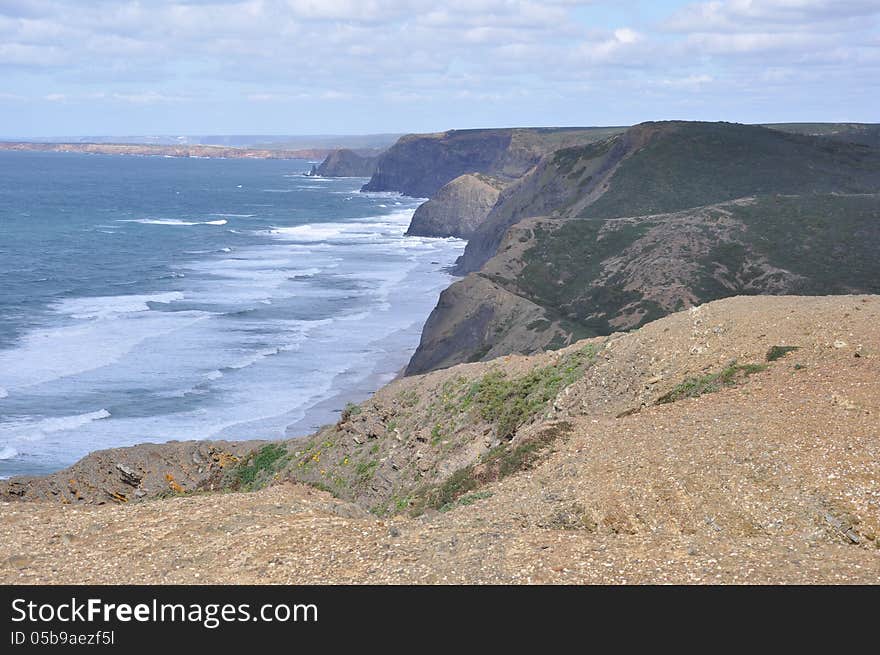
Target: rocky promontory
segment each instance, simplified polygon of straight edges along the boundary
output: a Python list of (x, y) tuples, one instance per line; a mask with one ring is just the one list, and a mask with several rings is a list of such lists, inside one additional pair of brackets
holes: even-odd
[[(660, 122), (642, 124), (600, 142), (556, 150), (501, 193), (494, 207), (473, 232), (457, 270), (470, 275), (446, 291), (423, 329), (422, 340), (407, 369), (407, 374), (423, 373), (435, 367), (563, 346), (571, 340), (636, 327), (674, 311), (719, 298), (743, 294), (780, 294), (877, 293), (880, 265), (875, 254), (880, 242), (880, 150), (860, 144), (731, 123)], [(492, 293), (474, 293), (490, 285)]]
[(313, 175), (324, 177), (370, 177), (375, 172), (379, 154), (364, 155), (349, 149), (339, 149), (329, 153), (322, 163), (313, 170)]
[(478, 173), (466, 174), (456, 178), (444, 186), (430, 200), (417, 207), (406, 235), (415, 236), (469, 238), (488, 215), (495, 204), (504, 185), (503, 181)]

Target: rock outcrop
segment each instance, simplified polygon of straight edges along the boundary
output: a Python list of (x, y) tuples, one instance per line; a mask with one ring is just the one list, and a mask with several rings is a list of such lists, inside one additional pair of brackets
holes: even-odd
[(311, 174), (324, 177), (371, 177), (375, 171), (379, 155), (363, 155), (348, 149), (341, 149), (330, 152), (321, 164), (314, 169)]
[(501, 181), (478, 173), (462, 175), (445, 185), (429, 200), (418, 207), (413, 216), (407, 234), (411, 236), (446, 237), (455, 237), (468, 239), (485, 219), (493, 208), (504, 185)]
[[(590, 427), (599, 421), (608, 426), (639, 413), (659, 411), (659, 407), (686, 406), (691, 400), (667, 401), (702, 387), (709, 405), (717, 390), (736, 386), (760, 395), (764, 376), (776, 376), (781, 387), (805, 383), (803, 376), (821, 378), (834, 367), (846, 378), (857, 367), (860, 371), (848, 385), (829, 392), (822, 407), (857, 420), (865, 437), (878, 419), (872, 413), (878, 401), (876, 370), (880, 296), (841, 296), (833, 297), (767, 296), (730, 298), (678, 312), (633, 331), (581, 341), (556, 351), (526, 356), (505, 356), (486, 362), (463, 364), (425, 374), (397, 379), (357, 407), (350, 407), (337, 423), (308, 438), (287, 442), (291, 462), (275, 476), (318, 485), (342, 499), (354, 501), (381, 514), (423, 509), (422, 501), (441, 504), (474, 492), (501, 475), (497, 467), (528, 467), (531, 461), (525, 454), (541, 444), (566, 439), (571, 422), (581, 421), (584, 442), (599, 438), (606, 428)], [(561, 469), (547, 469), (540, 479), (563, 487), (567, 482)], [(772, 411), (785, 421), (790, 415), (784, 404)], [(679, 427), (689, 435), (700, 434), (699, 427)], [(745, 436), (734, 428), (727, 438), (735, 441)], [(880, 520), (880, 505), (874, 511), (874, 521)], [(775, 402), (773, 393), (766, 395), (766, 403)], [(874, 449), (879, 431), (873, 430)], [(696, 379), (709, 380), (700, 387)]]
[(233, 468), (241, 458), (266, 442), (255, 441), (227, 442), (190, 441), (182, 442), (174, 441), (161, 444), (145, 444), (93, 452), (68, 468), (47, 476), (24, 476), (0, 481), (0, 501), (20, 501), (47, 500), (69, 504), (91, 504), (124, 503), (200, 490), (221, 489), (224, 471)]

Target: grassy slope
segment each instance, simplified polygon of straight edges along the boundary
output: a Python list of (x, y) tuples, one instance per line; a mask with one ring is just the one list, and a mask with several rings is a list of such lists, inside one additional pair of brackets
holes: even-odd
[(609, 190), (579, 214), (584, 217), (634, 216), (675, 211), (754, 195), (812, 193), (837, 191), (847, 193), (871, 192), (880, 189), (880, 151), (861, 145), (780, 132), (760, 127), (719, 123), (672, 123), (663, 125), (654, 138), (643, 148), (625, 160), (612, 178)]
[[(880, 293), (880, 259), (876, 255), (880, 242), (880, 195), (822, 195), (761, 197), (753, 204), (724, 206), (744, 228), (733, 241), (717, 241), (708, 255), (698, 258), (699, 271), (691, 290), (701, 302), (735, 295), (767, 292), (759, 284), (755, 287), (722, 285), (717, 274), (719, 269), (738, 274), (738, 279), (748, 282), (753, 262), (759, 259), (800, 276), (797, 286), (786, 290), (791, 293), (815, 294), (856, 292)], [(616, 229), (600, 233), (608, 220), (570, 220), (555, 230), (535, 229), (535, 244), (524, 255), (525, 266), (515, 280), (503, 281), (534, 302), (550, 309), (552, 313), (580, 324), (584, 334), (601, 334), (613, 331), (606, 320), (630, 303), (644, 303), (645, 314), (640, 323), (648, 322), (676, 308), (663, 308), (643, 298), (645, 289), (626, 289), (629, 279), (610, 277), (600, 286), (592, 285), (602, 274), (604, 261), (619, 254), (669, 217), (656, 216), (629, 223), (613, 222)], [(651, 246), (660, 250), (665, 244), (658, 242)], [(588, 318), (597, 312), (601, 318)]]
[(667, 122), (642, 124), (601, 141), (560, 148), (503, 193), (496, 206), (469, 242), (458, 269), (461, 274), (479, 270), (496, 252), (508, 228), (526, 217), (547, 216), (608, 218), (671, 212), (749, 196), (778, 193), (793, 194), (836, 191), (848, 193), (880, 191), (880, 150), (863, 145), (745, 125), (725, 123)]
[(826, 137), (837, 140), (863, 144), (880, 148), (880, 124), (848, 123), (781, 123), (779, 124), (766, 124), (765, 127), (791, 133)]
[[(578, 339), (644, 323), (693, 303), (743, 293), (838, 293), (850, 290), (876, 291), (872, 247), (878, 245), (875, 215), (876, 199), (845, 199), (830, 195), (880, 192), (880, 150), (856, 143), (735, 123), (646, 123), (605, 141), (559, 149), (503, 194), (494, 210), (472, 238), (461, 262), (461, 272), (479, 270), (499, 249), (509, 228), (526, 217), (582, 218), (557, 230), (536, 228), (534, 243), (524, 256), (516, 249), (502, 253), (480, 273), (500, 286), (545, 308), (549, 320), (563, 322), (562, 327)], [(604, 264), (636, 243), (644, 255), (646, 234), (670, 218), (654, 215), (684, 211), (753, 196), (765, 198), (752, 208), (737, 207), (733, 229), (719, 225), (713, 217), (693, 215), (685, 227), (687, 239), (702, 242), (702, 247), (676, 252), (682, 263), (646, 256), (642, 275), (627, 271), (600, 277)], [(503, 332), (486, 334), (481, 353), (529, 352), (529, 348)], [(687, 289), (670, 303), (647, 292), (648, 287), (681, 282)], [(681, 268), (690, 278), (683, 280), (672, 274), (655, 274), (654, 266)], [(448, 330), (446, 349), (454, 351), (457, 331)], [(604, 219), (639, 216), (634, 221), (607, 225)], [(801, 200), (769, 199), (779, 194), (801, 195)], [(678, 239), (675, 229), (666, 228), (664, 239)], [(658, 254), (662, 244), (648, 247)], [(805, 278), (794, 288), (797, 274)], [(685, 270), (696, 266), (697, 274)]]
[(748, 245), (765, 254), (778, 266), (802, 275), (806, 278), (804, 286), (796, 291), (806, 294), (844, 293), (856, 289), (863, 289), (871, 293), (880, 292), (880, 259), (877, 255), (880, 244), (880, 195), (841, 196), (837, 195), (815, 195), (800, 197), (769, 197), (760, 199), (756, 204), (735, 208), (735, 215), (748, 226)]

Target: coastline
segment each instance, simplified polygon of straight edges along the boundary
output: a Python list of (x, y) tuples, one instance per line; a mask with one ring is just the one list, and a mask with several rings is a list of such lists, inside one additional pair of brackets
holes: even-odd
[[(288, 390), (298, 385), (303, 391), (304, 404), (270, 424), (275, 417), (271, 412), (251, 413), (239, 402), (225, 403), (226, 407), (204, 417), (204, 430), (190, 420), (178, 430), (166, 420), (149, 427), (145, 422), (129, 421), (122, 411), (113, 410), (105, 423), (98, 422), (86, 429), (77, 429), (75, 436), (80, 446), (70, 459), (42, 469), (32, 467), (34, 460), (2, 470), (8, 478), (50, 475), (74, 464), (91, 453), (115, 447), (126, 447), (175, 439), (185, 441), (254, 439), (263, 440), (285, 439), (292, 435), (305, 436), (313, 432), (315, 427), (336, 421), (343, 406), (348, 402), (361, 402), (400, 373), (418, 345), (422, 327), (440, 292), (453, 281), (448, 272), (452, 261), (459, 255), (462, 244), (451, 245), (448, 240), (402, 237), (411, 219), (412, 209), (396, 210), (383, 194), (363, 193), (365, 212), (356, 209), (355, 217), (342, 217), (338, 226), (316, 221), (273, 230), (273, 241), (257, 246), (233, 243), (231, 249), (220, 248), (227, 243), (187, 246), (187, 251), (209, 253), (183, 268), (177, 263), (176, 268), (186, 271), (186, 276), (172, 278), (176, 297), (143, 296), (160, 302), (161, 313), (147, 313), (148, 306), (118, 303), (119, 315), (105, 312), (90, 320), (88, 312), (70, 310), (80, 317), (71, 320), (83, 322), (96, 329), (117, 320), (139, 319), (141, 323), (154, 315), (168, 321), (177, 315), (169, 301), (198, 302), (205, 288), (217, 290), (213, 282), (209, 287), (197, 277), (204, 271), (222, 270), (232, 280), (233, 290), (238, 279), (250, 279), (254, 270), (277, 266), (271, 259), (255, 268), (247, 263), (257, 249), (272, 247), (273, 258), (290, 247), (290, 263), (298, 270), (304, 267), (309, 276), (293, 279), (293, 286), (309, 284), (306, 280), (320, 279), (303, 262), (299, 253), (313, 242), (329, 239), (354, 255), (352, 270), (339, 269), (334, 265), (328, 266), (329, 282), (319, 282), (331, 289), (349, 279), (378, 300), (390, 293), (390, 314), (383, 308), (389, 302), (388, 298), (376, 305), (373, 315), (350, 322), (354, 316), (340, 315), (342, 322), (320, 328), (315, 333), (318, 361), (310, 354), (307, 361), (292, 351), (297, 350), (284, 341), (278, 351), (282, 356), (297, 359), (301, 364), (291, 360), (287, 380), (282, 386)], [(253, 217), (237, 213), (224, 215), (225, 226), (219, 224), (206, 228), (194, 218), (187, 221), (146, 219), (120, 222), (118, 230), (140, 231), (161, 238), (165, 236), (190, 235), (199, 240), (234, 231), (213, 228), (270, 229), (261, 224), (253, 228)], [(240, 369), (237, 363), (218, 359), (209, 368), (217, 368), (198, 384), (217, 386), (217, 394), (229, 392), (236, 397), (246, 388), (225, 380)], [(278, 393), (281, 403), (299, 401), (299, 392), (284, 395), (276, 385), (272, 394), (261, 396), (263, 407)], [(240, 430), (224, 420), (234, 406), (238, 406), (237, 413), (243, 417)], [(337, 339), (343, 339), (343, 348), (334, 348), (336, 355), (328, 359), (320, 350), (329, 347)], [(341, 186), (355, 196), (354, 181), (363, 183), (363, 178), (353, 178)], [(273, 304), (256, 305), (257, 311), (264, 313), (281, 306), (277, 301)], [(19, 449), (15, 459), (22, 463), (28, 452), (35, 453), (40, 451)], [(377, 269), (358, 258), (377, 259), (382, 259)], [(404, 208), (419, 203), (420, 199), (401, 199)], [(339, 195), (339, 187), (333, 187), (331, 198), (345, 198), (345, 193)], [(292, 185), (307, 185), (309, 181), (296, 177)], [(313, 369), (319, 372), (320, 384), (313, 384)], [(115, 432), (126, 439), (102, 438)], [(264, 217), (266, 225), (285, 225)], [(262, 348), (259, 354), (273, 350), (277, 344)], [(344, 336), (344, 331), (352, 331), (355, 338), (349, 339)], [(275, 374), (283, 376), (284, 372), (275, 364)], [(145, 310), (139, 313), (127, 314), (128, 309)], [(228, 366), (231, 370), (223, 377), (216, 371), (225, 371)], [(387, 258), (378, 255), (391, 247)], [(236, 207), (223, 211), (245, 212)], [(340, 390), (340, 381), (350, 388)], [(330, 246), (317, 247), (323, 253)], [(248, 381), (260, 380), (251, 374)], [(336, 292), (342, 299), (345, 290)], [(32, 448), (45, 448), (37, 443)], [(241, 236), (228, 237), (240, 241)], [(215, 259), (223, 265), (219, 270)], [(100, 437), (93, 440), (93, 431)], [(64, 439), (54, 438), (61, 445)], [(68, 165), (59, 161), (60, 168)], [(57, 425), (48, 426), (57, 431)], [(14, 394), (10, 402), (17, 401)]]
[(203, 145), (170, 146), (158, 145), (85, 143), (47, 143), (25, 142), (0, 142), (0, 151), (15, 152), (40, 152), (96, 154), (106, 155), (220, 159), (292, 159), (315, 160), (324, 159), (334, 149), (298, 149), (294, 150), (280, 149), (276, 150)]
[[(370, 399), (376, 392), (391, 383), (404, 378), (407, 362), (415, 350), (396, 349), (388, 353), (388, 358), (376, 362), (369, 373), (352, 385), (346, 385), (343, 391), (333, 392), (305, 410), (305, 417), (287, 426), (285, 439), (307, 438), (324, 428), (337, 422), (347, 404), (359, 404)], [(417, 321), (404, 330), (398, 332), (396, 336), (400, 337), (404, 333), (421, 332), (425, 321)], [(351, 375), (350, 370), (336, 375), (331, 386), (338, 389), (341, 385), (336, 383), (339, 378)], [(401, 366), (392, 367), (387, 364), (389, 357), (396, 361), (405, 360)], [(315, 423), (316, 417), (325, 416), (325, 421)], [(384, 341), (391, 339), (394, 335), (389, 335)]]

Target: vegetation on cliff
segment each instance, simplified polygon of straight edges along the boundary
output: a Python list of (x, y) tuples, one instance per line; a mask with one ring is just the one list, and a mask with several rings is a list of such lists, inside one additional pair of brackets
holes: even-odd
[[(462, 272), (475, 271), (448, 290), (427, 322), (420, 345), (406, 372), (413, 374), (452, 364), (562, 346), (579, 338), (633, 328), (671, 312), (714, 299), (743, 294), (877, 292), (878, 269), (874, 252), (879, 245), (880, 150), (849, 141), (736, 124), (667, 122), (643, 124), (598, 142), (560, 149), (545, 157), (533, 170), (507, 188), (471, 238), (459, 267)], [(490, 282), (492, 293), (477, 294)]]

